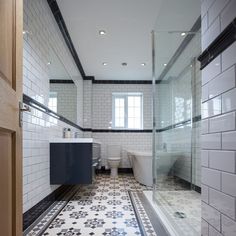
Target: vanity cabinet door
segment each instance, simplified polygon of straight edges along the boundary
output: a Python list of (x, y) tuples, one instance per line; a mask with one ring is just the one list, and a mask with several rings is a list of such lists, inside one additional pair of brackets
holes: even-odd
[(62, 184), (66, 185), (83, 184), (92, 184), (92, 143), (50, 143), (50, 184)]

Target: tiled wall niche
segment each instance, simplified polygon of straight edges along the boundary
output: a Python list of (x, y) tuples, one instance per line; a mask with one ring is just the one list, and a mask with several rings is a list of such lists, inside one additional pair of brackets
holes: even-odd
[[(230, 236), (236, 235), (236, 187), (235, 183), (236, 177), (235, 161), (236, 141), (236, 133), (235, 114), (236, 108), (235, 104), (236, 98), (236, 78), (235, 74), (236, 62), (236, 42), (224, 51), (202, 70), (202, 113), (203, 117), (202, 124), (202, 149), (201, 153), (202, 165), (202, 235), (205, 236), (221, 235)], [(228, 25), (236, 16), (236, 0), (204, 0), (202, 4), (202, 51), (213, 42), (213, 41)]]
[[(29, 33), (24, 34), (23, 57), (23, 92), (30, 97), (47, 106), (49, 94), (49, 72), (47, 63), (50, 61), (50, 51), (52, 46), (57, 55), (63, 63), (70, 77), (76, 81), (78, 91), (83, 90), (83, 81), (79, 74), (78, 70), (61, 34), (57, 24), (46, 0), (24, 0), (24, 30)], [(80, 131), (36, 109), (32, 108), (32, 112), (28, 113), (24, 113), (23, 134), (23, 211), (25, 212), (32, 207), (58, 187), (50, 185), (49, 178), (49, 140), (55, 137), (62, 137), (62, 128), (69, 127), (74, 131), (79, 131), (81, 137), (83, 135)], [(83, 93), (77, 92), (77, 111), (83, 110)], [(83, 119), (83, 112), (78, 112), (78, 120), (80, 125), (82, 125)]]

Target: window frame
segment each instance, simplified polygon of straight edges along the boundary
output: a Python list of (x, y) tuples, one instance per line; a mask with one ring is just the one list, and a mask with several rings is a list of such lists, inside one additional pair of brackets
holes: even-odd
[[(139, 92), (114, 92), (116, 93), (112, 93), (112, 129), (121, 130), (143, 130), (143, 93)], [(140, 128), (128, 128), (128, 97), (130, 97), (131, 96), (139, 96), (141, 100), (140, 103)], [(115, 99), (118, 99), (116, 98), (120, 98), (124, 99), (124, 127), (116, 127), (115, 124)]]

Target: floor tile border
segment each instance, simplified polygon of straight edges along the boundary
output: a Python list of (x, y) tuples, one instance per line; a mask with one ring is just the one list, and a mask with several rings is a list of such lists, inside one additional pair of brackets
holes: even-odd
[[(44, 232), (55, 218), (57, 217), (67, 204), (70, 200), (75, 195), (79, 188), (80, 187), (76, 186), (73, 188), (63, 196), (61, 200), (56, 201), (42, 214), (23, 232), (23, 236), (39, 236), (43, 234)], [(53, 212), (51, 211), (56, 211), (51, 216), (49, 215)], [(42, 221), (45, 220), (45, 221), (43, 224)], [(39, 224), (41, 224), (41, 227), (39, 227)], [(37, 228), (38, 226), (38, 230)]]

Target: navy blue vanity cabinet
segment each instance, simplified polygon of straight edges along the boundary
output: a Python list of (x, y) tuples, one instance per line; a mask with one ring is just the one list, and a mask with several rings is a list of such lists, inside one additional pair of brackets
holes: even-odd
[[(50, 184), (62, 184), (66, 185), (83, 184), (91, 184), (94, 177), (94, 170), (98, 165), (100, 158), (100, 144), (90, 143), (80, 143), (64, 142), (66, 143), (60, 142), (61, 143), (52, 142), (50, 145)], [(94, 158), (95, 152), (97, 158)], [(99, 148), (94, 148), (95, 145)]]

